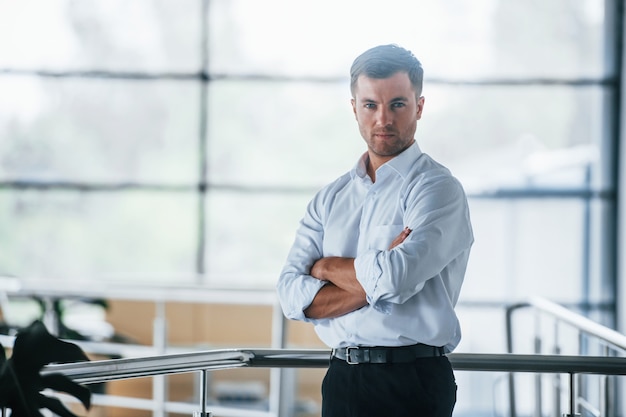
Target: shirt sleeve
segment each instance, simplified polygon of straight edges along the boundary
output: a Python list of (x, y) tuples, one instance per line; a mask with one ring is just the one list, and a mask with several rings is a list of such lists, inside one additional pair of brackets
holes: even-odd
[[(357, 256), (355, 266), (357, 278), (366, 291), (368, 303), (376, 309), (384, 313), (389, 313), (393, 304), (401, 304), (423, 289), (427, 281), (435, 277), (457, 258), (464, 255), (473, 242), (473, 239), (466, 196), (460, 184), (452, 176), (415, 187), (408, 193), (404, 203), (403, 221), (412, 231), (408, 238), (401, 244), (390, 250), (367, 250)], [(460, 288), (464, 274), (459, 274), (452, 286)]]
[(286, 263), (282, 270), (276, 287), (279, 299), (284, 315), (289, 319), (313, 322), (320, 320), (310, 319), (305, 316), (304, 311), (312, 302), (317, 293), (326, 283), (313, 277), (309, 273), (314, 262), (322, 257), (323, 229), (321, 218), (321, 197), (319, 193), (309, 204), (297, 231), (295, 240), (288, 255)]

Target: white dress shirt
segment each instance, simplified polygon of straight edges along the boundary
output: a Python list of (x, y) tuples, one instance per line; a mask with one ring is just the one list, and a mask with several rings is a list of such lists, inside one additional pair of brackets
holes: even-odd
[[(295, 240), (277, 284), (278, 296), (286, 318), (312, 322), (320, 339), (331, 348), (351, 346), (401, 346), (419, 343), (444, 347), (448, 353), (457, 346), (461, 337), (460, 326), (454, 310), (463, 281), (473, 236), (466, 197), (462, 186), (447, 169), (422, 152), (416, 142), (403, 152), (378, 168), (374, 184), (366, 172), (367, 152), (363, 155), (353, 169), (319, 191), (309, 204), (296, 234)], [(308, 319), (303, 312), (312, 302), (316, 294), (325, 283), (309, 275), (310, 269), (316, 260), (331, 256), (355, 258), (356, 277), (366, 292), (368, 305), (340, 317), (329, 319)], [(406, 226), (413, 230), (404, 242), (393, 249), (388, 249), (393, 240)]]

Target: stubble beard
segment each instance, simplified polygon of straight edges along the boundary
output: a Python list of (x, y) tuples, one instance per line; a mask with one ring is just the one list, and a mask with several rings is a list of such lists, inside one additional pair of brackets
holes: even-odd
[(399, 138), (396, 136), (391, 140), (382, 140), (374, 136), (376, 135), (371, 135), (368, 141), (368, 147), (370, 151), (379, 156), (384, 157), (396, 156), (408, 148), (412, 144), (413, 140), (411, 139), (406, 140)]

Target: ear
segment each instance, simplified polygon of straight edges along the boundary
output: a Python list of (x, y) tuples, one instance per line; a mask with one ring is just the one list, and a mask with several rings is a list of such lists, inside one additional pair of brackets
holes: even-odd
[(355, 118), (357, 118), (356, 107), (356, 99), (354, 98), (351, 99), (351, 104), (353, 112), (355, 116)]
[(420, 96), (417, 101), (417, 120), (420, 120), (421, 118), (425, 102), (425, 98), (424, 96)]

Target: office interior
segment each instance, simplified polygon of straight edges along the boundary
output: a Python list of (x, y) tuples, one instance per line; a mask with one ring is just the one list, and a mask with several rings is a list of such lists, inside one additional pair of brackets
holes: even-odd
[[(220, 349), (325, 349), (309, 324), (283, 321), (273, 290), (306, 204), (318, 189), (350, 169), (365, 149), (351, 110), (348, 71), (353, 58), (372, 45), (396, 43), (412, 51), (423, 63), (425, 108), (415, 136), (422, 150), (449, 168), (466, 189), (476, 238), (457, 309), (464, 337), (454, 353), (623, 356), (623, 348), (611, 348), (540, 312), (545, 301), (591, 321), (618, 338), (626, 329), (625, 251), (626, 139), (624, 3), (620, 0), (331, 1), (293, 2), (283, 0), (0, 1), (0, 306), (3, 346), (21, 328), (40, 318), (60, 337), (103, 344), (90, 354), (93, 361)], [(224, 369), (209, 373), (206, 389), (213, 416), (319, 417), (323, 367), (281, 370), (282, 389), (276, 390), (275, 368)], [(515, 373), (515, 406), (511, 405), (510, 373), (459, 369), (456, 417), (553, 415), (570, 404), (568, 373)], [(97, 385), (98, 403), (81, 415), (113, 417), (187, 415), (198, 398), (198, 373), (182, 373), (164, 376), (113, 380)], [(621, 376), (592, 375), (578, 386), (577, 414), (625, 416)]]

